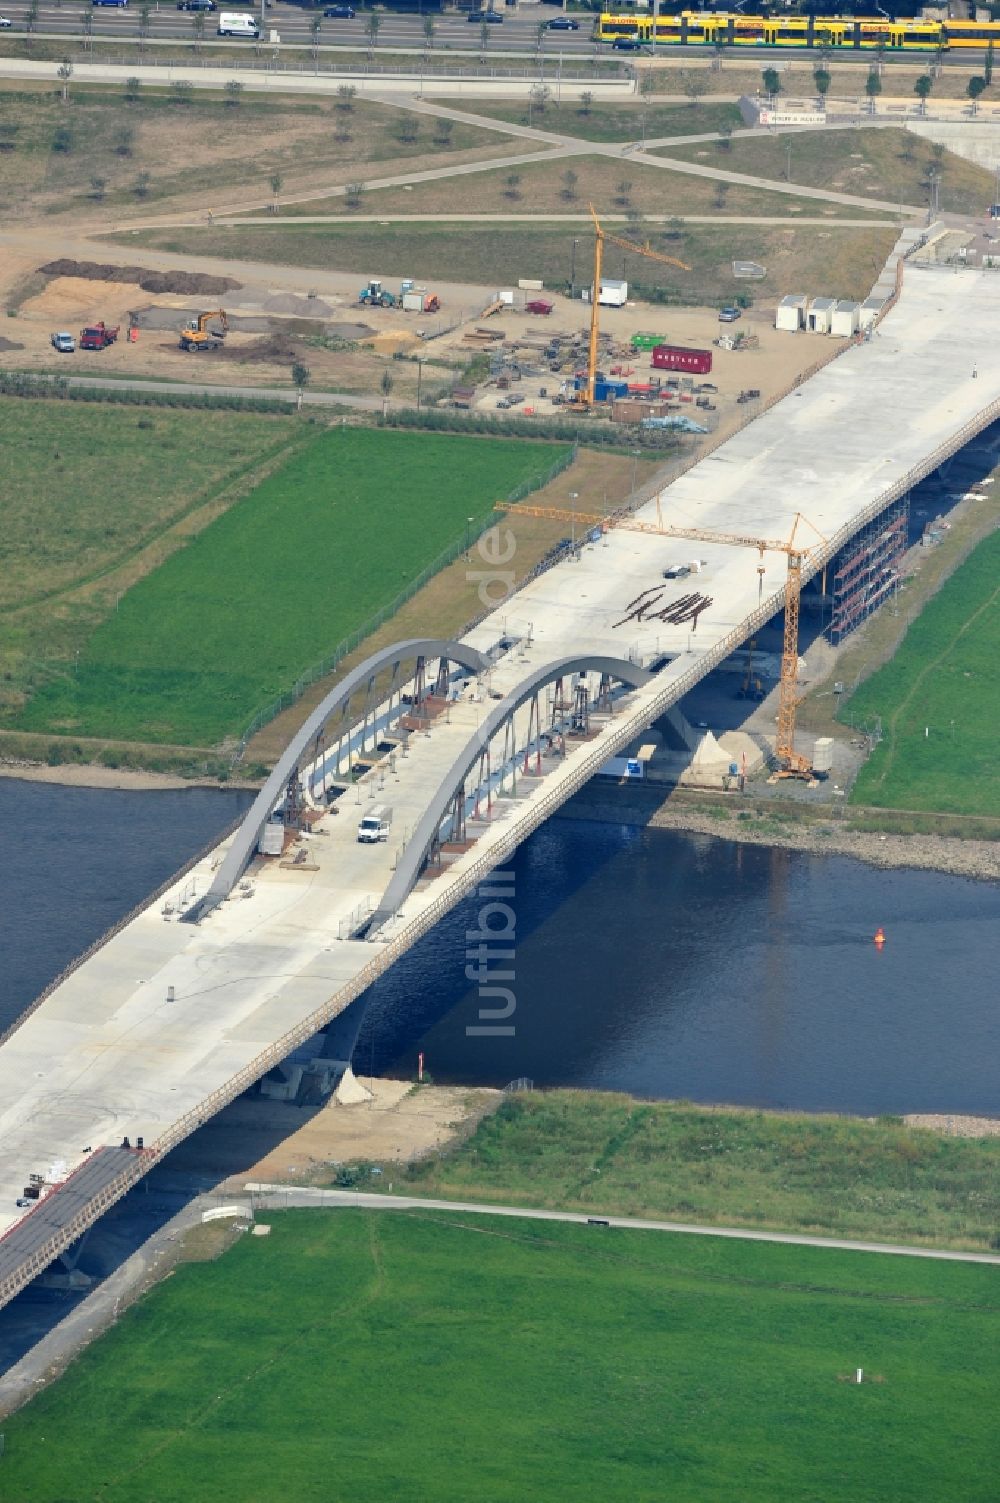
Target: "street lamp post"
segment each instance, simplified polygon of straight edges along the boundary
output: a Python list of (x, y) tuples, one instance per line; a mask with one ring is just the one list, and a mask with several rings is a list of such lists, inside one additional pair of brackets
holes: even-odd
[[(576, 269), (576, 253), (579, 242), (579, 238), (575, 237), (572, 239), (571, 260), (571, 299), (575, 299), (576, 291), (576, 281), (575, 277)], [(997, 201), (1000, 201), (999, 197)]]
[(632, 469), (631, 476), (630, 495), (634, 494), (636, 487), (637, 461), (640, 456), (641, 450), (637, 448), (633, 448), (631, 452), (632, 456)]
[(572, 504), (574, 514), (571, 520), (571, 552), (573, 557), (577, 558), (575, 538), (575, 503), (578, 498), (578, 493), (574, 492), (569, 494), (569, 499)]
[(466, 561), (469, 560), (471, 553), (471, 532), (474, 520), (473, 516), (467, 516), (466, 546)]
[(419, 412), (421, 404), (422, 371), (424, 361), (422, 357), (417, 359), (418, 370), (416, 398), (416, 407)]

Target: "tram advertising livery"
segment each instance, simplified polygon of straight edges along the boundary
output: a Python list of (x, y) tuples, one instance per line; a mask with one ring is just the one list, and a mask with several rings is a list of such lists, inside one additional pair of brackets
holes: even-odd
[[(789, 48), (827, 48), (833, 51), (869, 50), (938, 52), (961, 48), (983, 49), (992, 41), (1000, 41), (1000, 22), (948, 20), (936, 21), (901, 17), (893, 21), (884, 17), (764, 16), (739, 13), (686, 11), (671, 15), (661, 13), (655, 23), (657, 44), (704, 46), (739, 46)], [(613, 42), (624, 35), (644, 44), (653, 42), (654, 20), (651, 14), (623, 11), (600, 13), (594, 33), (598, 41)]]

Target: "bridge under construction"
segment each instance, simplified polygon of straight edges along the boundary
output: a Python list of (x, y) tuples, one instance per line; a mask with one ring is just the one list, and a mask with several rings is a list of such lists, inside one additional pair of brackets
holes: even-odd
[[(804, 514), (816, 537), (800, 563), (804, 579), (838, 556), (846, 543), (1000, 415), (1000, 276), (992, 271), (908, 270), (903, 295), (872, 339), (851, 347), (634, 513), (653, 530), (594, 527), (567, 559), (509, 596), (510, 538), (501, 523), (490, 550), (469, 565), (493, 611), (459, 643), (420, 638), (382, 651), (335, 687), (302, 727), (242, 825), (53, 986), (0, 1043), (0, 1304), (68, 1250), (96, 1218), (201, 1123), (339, 1019), (341, 1063), (347, 1066), (367, 988), (585, 782), (784, 607), (787, 552), (711, 540), (713, 533), (781, 541)], [(377, 810), (383, 838), (359, 842), (358, 824)], [(683, 579), (664, 577), (680, 560), (693, 570)]]

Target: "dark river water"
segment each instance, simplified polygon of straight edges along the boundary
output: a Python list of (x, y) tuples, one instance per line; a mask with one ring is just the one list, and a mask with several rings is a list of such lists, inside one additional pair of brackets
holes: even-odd
[[(542, 828), (511, 862), (512, 890), (504, 913), (479, 896), (466, 901), (376, 986), (355, 1061), (356, 1069), (411, 1074), (421, 1049), (434, 1080), (501, 1085), (523, 1075), (537, 1083), (618, 1089), (642, 1095), (850, 1112), (950, 1111), (988, 1114), (1000, 1112), (1000, 891), (993, 885), (923, 872), (881, 872), (852, 860), (733, 845), (702, 836), (557, 819)], [(141, 793), (70, 789), (0, 779), (0, 826), (6, 859), (0, 862), (0, 1028), (82, 949), (246, 808), (251, 795), (211, 790)], [(464, 973), (481, 926), (515, 925), (512, 960), (488, 960), (488, 968), (513, 970), (508, 999), (481, 998)], [(482, 1007), (511, 1011), (503, 1022), (480, 1017)], [(888, 937), (881, 952), (871, 942), (878, 924)], [(486, 1026), (513, 1029), (506, 1035), (467, 1032)]]

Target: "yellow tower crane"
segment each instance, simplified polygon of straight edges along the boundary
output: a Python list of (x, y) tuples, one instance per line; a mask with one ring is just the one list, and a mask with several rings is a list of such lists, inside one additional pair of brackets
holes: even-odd
[[(663, 523), (659, 500), (657, 496), (657, 522), (644, 522), (629, 516), (602, 516), (598, 514), (582, 514), (573, 510), (526, 505), (497, 505), (496, 509), (510, 514), (586, 523), (608, 530), (615, 529), (757, 549), (761, 558), (769, 551), (785, 553), (787, 559), (784, 634), (780, 679), (775, 755), (779, 766), (778, 776), (808, 778), (813, 774), (810, 760), (794, 750), (796, 712), (800, 700), (797, 690), (798, 630), (803, 568), (809, 556), (828, 541), (798, 512), (787, 542), (693, 526), (676, 526)], [(817, 533), (818, 542), (803, 545), (796, 537), (801, 522)]]
[(692, 268), (684, 262), (655, 250), (648, 241), (643, 246), (604, 230), (591, 203), (589, 208), (594, 222), (595, 233), (594, 276), (591, 293), (591, 315), (586, 389), (582, 399), (585, 406), (591, 409), (594, 403), (598, 358), (600, 292), (604, 242), (608, 241), (625, 250), (688, 272)]

